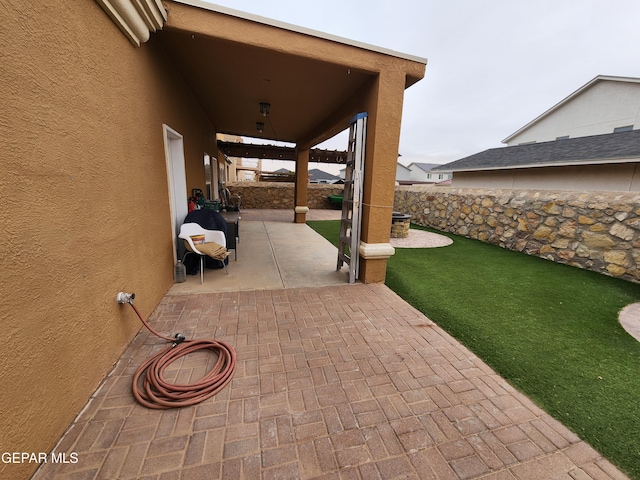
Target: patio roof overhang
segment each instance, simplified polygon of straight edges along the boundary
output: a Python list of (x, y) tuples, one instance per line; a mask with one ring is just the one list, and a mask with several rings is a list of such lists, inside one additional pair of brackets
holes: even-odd
[[(252, 158), (276, 160), (285, 160), (296, 161), (295, 147), (279, 146), (217, 141), (218, 149), (228, 157), (248, 158)], [(314, 162), (337, 164), (341, 164), (346, 162), (347, 151), (319, 149), (310, 149), (309, 161)]]
[[(163, 2), (169, 11), (164, 28), (151, 37), (151, 41), (158, 41), (189, 90), (219, 133), (294, 143), (303, 148), (310, 148), (348, 128), (349, 120), (369, 99), (381, 70), (388, 68), (405, 72), (405, 88), (423, 78), (426, 60), (359, 43), (194, 0), (177, 0)], [(267, 118), (259, 112), (259, 102), (268, 102), (272, 106)], [(257, 121), (265, 124), (262, 133), (257, 130)]]

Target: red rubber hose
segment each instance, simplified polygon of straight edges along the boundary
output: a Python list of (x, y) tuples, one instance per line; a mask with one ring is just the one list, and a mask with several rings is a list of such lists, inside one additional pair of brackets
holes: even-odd
[[(164, 409), (188, 406), (199, 403), (213, 396), (221, 390), (231, 381), (236, 369), (236, 355), (234, 349), (224, 342), (212, 340), (189, 340), (179, 343), (173, 338), (162, 335), (153, 329), (144, 319), (133, 303), (129, 302), (144, 325), (155, 335), (162, 339), (174, 342), (172, 346), (148, 359), (140, 366), (134, 375), (132, 383), (132, 391), (137, 401), (144, 406), (154, 409)], [(217, 360), (214, 366), (202, 379), (190, 384), (173, 384), (164, 380), (163, 375), (164, 371), (171, 363), (179, 358), (200, 350), (208, 350), (217, 355)]]

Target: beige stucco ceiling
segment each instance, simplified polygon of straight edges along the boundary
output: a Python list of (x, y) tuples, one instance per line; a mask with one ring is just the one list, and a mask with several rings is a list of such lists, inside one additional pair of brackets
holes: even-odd
[[(169, 28), (157, 34), (164, 47), (180, 70), (184, 79), (219, 132), (231, 134), (295, 142), (331, 114), (333, 109), (344, 102), (370, 79), (371, 75), (350, 70), (344, 66), (301, 57), (278, 51), (235, 43)], [(262, 100), (271, 104), (269, 119), (264, 118), (259, 111), (259, 104)], [(266, 125), (262, 134), (257, 131), (256, 122), (262, 122)]]
[[(132, 43), (137, 46), (149, 39), (149, 32), (155, 32), (151, 42), (158, 42), (183, 80), (219, 133), (292, 142), (307, 149), (345, 129), (351, 116), (375, 104), (375, 83), (382, 71), (403, 72), (405, 89), (423, 77), (426, 60), (269, 19), (222, 7), (198, 0), (112, 0), (97, 0)], [(269, 102), (271, 110), (268, 116), (263, 116), (258, 108), (261, 102)], [(257, 121), (264, 125), (261, 131), (257, 126)]]
[[(167, 22), (155, 36), (214, 125), (218, 133), (222, 133), (299, 143), (308, 148), (348, 127), (348, 119), (371, 97), (372, 87), (381, 71), (402, 72), (405, 77), (405, 88), (422, 78), (426, 61), (376, 47), (369, 46), (261, 18), (194, 0), (165, 0), (164, 5), (168, 9)], [(259, 102), (270, 102), (271, 109), (268, 119), (259, 113)], [(263, 122), (265, 126), (262, 134), (257, 131), (256, 122)]]

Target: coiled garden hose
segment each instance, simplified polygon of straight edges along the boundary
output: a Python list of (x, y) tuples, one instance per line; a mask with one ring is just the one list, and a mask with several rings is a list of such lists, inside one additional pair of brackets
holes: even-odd
[[(166, 409), (194, 405), (214, 396), (230, 382), (236, 370), (236, 354), (233, 348), (225, 342), (207, 339), (186, 340), (182, 334), (176, 334), (174, 338), (160, 334), (150, 326), (133, 303), (133, 296), (127, 300), (142, 322), (149, 331), (160, 338), (172, 342), (171, 346), (146, 360), (138, 369), (134, 375), (132, 382), (132, 391), (137, 401), (143, 406), (154, 409)], [(164, 380), (163, 375), (166, 368), (174, 361), (189, 354), (201, 350), (208, 350), (217, 355), (217, 360), (214, 366), (202, 379), (190, 384), (174, 384)]]

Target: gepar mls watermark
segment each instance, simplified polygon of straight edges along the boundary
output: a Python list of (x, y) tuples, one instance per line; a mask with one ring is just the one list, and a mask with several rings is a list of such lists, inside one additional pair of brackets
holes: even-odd
[(60, 453), (52, 452), (3, 452), (0, 456), (0, 462), (6, 464), (15, 464), (36, 463), (40, 464), (47, 463), (72, 464), (78, 463), (78, 454), (75, 452), (68, 453), (64, 452)]

